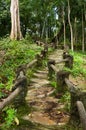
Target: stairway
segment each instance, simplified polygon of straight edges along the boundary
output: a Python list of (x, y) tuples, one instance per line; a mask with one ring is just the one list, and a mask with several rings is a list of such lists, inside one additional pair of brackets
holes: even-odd
[[(27, 122), (29, 122), (25, 124), (28, 124), (30, 121), (30, 125), (26, 125), (29, 127), (26, 127), (24, 126), (17, 130), (23, 130), (21, 129), (30, 130), (64, 130), (61, 126), (68, 122), (69, 118), (70, 117), (62, 112), (61, 113), (61, 109), (63, 109), (64, 105), (61, 103), (59, 103), (59, 98), (55, 98), (57, 97), (53, 96), (53, 93), (55, 89), (51, 86), (51, 82), (48, 77), (48, 68), (46, 66), (43, 68), (41, 68), (38, 70), (33, 74), (33, 78), (31, 78), (31, 81), (29, 85), (28, 84), (28, 89), (27, 94), (25, 99), (26, 101), (27, 106), (31, 108), (31, 112), (26, 114), (22, 116), (22, 119)], [(63, 51), (61, 50), (56, 50), (55, 52), (50, 55), (49, 56), (48, 58), (49, 60), (52, 59), (56, 61), (61, 60), (62, 58)], [(57, 66), (58, 70), (62, 69), (63, 65), (62, 63), (58, 65)]]

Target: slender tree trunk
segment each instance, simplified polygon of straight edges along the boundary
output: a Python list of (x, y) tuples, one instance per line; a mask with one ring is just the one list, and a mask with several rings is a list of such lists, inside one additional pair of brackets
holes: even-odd
[(75, 16), (74, 25), (74, 43), (77, 43), (77, 27), (76, 22), (77, 20)]
[(64, 15), (65, 17), (64, 6), (63, 9), (63, 19), (64, 31), (64, 48), (66, 45), (66, 31), (65, 23), (65, 19)]
[(85, 49), (85, 44), (84, 46), (85, 42), (84, 31), (84, 22), (83, 11), (82, 13), (82, 50), (84, 53)]
[[(84, 28), (86, 28), (86, 2), (84, 5), (84, 14), (85, 18), (84, 23)], [(84, 29), (84, 35), (86, 36), (86, 31)], [(86, 38), (85, 36), (84, 39), (85, 40), (84, 43), (86, 43)]]
[(46, 44), (48, 41), (48, 20), (46, 18), (46, 26), (45, 30), (46, 34)]
[(44, 34), (46, 23), (46, 17), (45, 19), (43, 25), (41, 37), (42, 39)]
[(73, 32), (72, 25), (70, 19), (70, 5), (69, 0), (68, 1), (68, 20), (70, 28), (71, 38), (71, 50), (73, 51), (74, 50), (73, 43)]
[(40, 20), (40, 24), (39, 33), (41, 39), (42, 29), (42, 25)]
[(46, 26), (46, 44), (48, 40), (48, 30)]
[(22, 36), (20, 28), (20, 23), (19, 10), (19, 1), (17, 0), (11, 0), (11, 5), (10, 9), (11, 13), (11, 32), (10, 37), (13, 41), (14, 38), (14, 40), (18, 40), (22, 39)]

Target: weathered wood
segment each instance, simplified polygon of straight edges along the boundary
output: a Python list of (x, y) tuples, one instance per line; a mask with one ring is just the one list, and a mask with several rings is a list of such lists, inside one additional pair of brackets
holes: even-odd
[(68, 78), (67, 78), (65, 78), (65, 82), (68, 88), (69, 92), (74, 93), (76, 93), (80, 90), (76, 87), (75, 86)]
[(22, 89), (22, 87), (20, 85), (19, 87), (14, 90), (16, 91), (14, 91), (5, 99), (1, 102), (0, 103), (0, 110), (1, 110), (6, 106), (7, 106), (11, 103), (12, 103), (13, 100), (21, 93)]
[(53, 78), (53, 74), (54, 72), (51, 66), (51, 65), (55, 65), (55, 60), (49, 60), (48, 63), (48, 71), (49, 71), (48, 75), (51, 80)]
[(32, 67), (33, 66), (37, 63), (37, 59), (35, 59), (28, 64), (26, 66), (27, 69)]
[(12, 91), (13, 91), (20, 86), (22, 87), (22, 91), (21, 92), (17, 97), (16, 99), (15, 97), (14, 103), (17, 107), (18, 104), (18, 107), (20, 103), (24, 103), (25, 102), (25, 98), (27, 91), (27, 79), (25, 75), (26, 73), (24, 68), (20, 67), (20, 69), (18, 66), (16, 73), (17, 76), (15, 82), (14, 81), (14, 86), (12, 87)]
[(76, 104), (77, 105), (80, 118), (82, 124), (83, 130), (86, 130), (86, 111), (82, 102), (81, 101), (77, 101)]
[(71, 105), (70, 110), (71, 116), (71, 120), (76, 120), (77, 123), (77, 121), (80, 122), (80, 120), (77, 106), (76, 102), (79, 100), (80, 102), (81, 100), (86, 110), (86, 92), (83, 92), (82, 91), (75, 93), (71, 93)]
[(12, 91), (13, 91), (19, 86), (23, 87), (23, 89), (26, 85), (27, 80), (25, 76), (24, 76), (20, 78), (19, 78), (16, 80), (15, 81), (14, 86), (13, 84)]
[(57, 67), (55, 65), (51, 64), (50, 66), (53, 70), (56, 74), (58, 71)]
[(65, 91), (66, 90), (65, 83), (65, 78), (69, 78), (69, 76), (70, 72), (64, 71), (60, 71), (56, 73), (56, 82), (59, 94), (60, 93), (61, 93)]
[(23, 65), (19, 65), (15, 71), (16, 75), (16, 79), (19, 77), (23, 77), (25, 75), (26, 71), (26, 65), (24, 63)]
[(37, 54), (36, 57), (37, 61), (37, 65), (38, 67), (42, 66), (42, 62), (43, 56), (39, 54)]
[[(18, 67), (17, 71), (16, 72), (17, 75), (15, 81), (14, 80), (14, 85), (12, 89), (12, 93), (5, 99), (1, 102), (0, 103), (0, 110), (2, 110), (5, 106), (9, 105), (18, 95), (20, 98), (21, 102), (23, 102), (25, 97), (27, 83), (27, 79), (24, 72), (21, 68)], [(19, 71), (20, 69), (20, 73)]]
[(73, 68), (73, 56), (69, 54), (66, 52), (64, 52), (63, 55), (63, 59), (67, 59), (66, 58), (69, 60), (65, 61), (65, 66), (71, 69)]
[(24, 71), (25, 71), (29, 68), (32, 68), (35, 64), (36, 66), (37, 60), (38, 59), (35, 59), (33, 60), (29, 63), (22, 65), (17, 68), (16, 73), (17, 73), (23, 70)]
[[(69, 92), (70, 92), (71, 96), (71, 105), (70, 110), (71, 116), (71, 120), (75, 120), (77, 122), (78, 121), (79, 123), (80, 119), (79, 121), (80, 117), (79, 119), (79, 113), (77, 112), (79, 109), (79, 112), (81, 108), (79, 107), (81, 106), (82, 107), (83, 106), (79, 104), (82, 104), (80, 103), (81, 102), (77, 103), (78, 99), (80, 102), (81, 100), (86, 110), (86, 91), (81, 90), (77, 87), (79, 86), (76, 86), (70, 81), (66, 78), (65, 79), (65, 83), (67, 84)], [(78, 106), (79, 108), (77, 108), (77, 104)], [(82, 110), (81, 113), (83, 113)]]
[(44, 46), (45, 44), (45, 43), (40, 41), (36, 41), (36, 44), (39, 46)]
[(16, 77), (14, 81), (13, 82), (15, 87), (18, 87), (16, 86), (20, 85), (20, 82), (23, 86), (23, 81), (27, 80), (26, 79), (26, 75), (25, 77), (26, 72), (26, 68), (25, 65), (22, 65), (18, 66), (18, 67), (15, 72), (16, 73)]
[(77, 112), (78, 110), (77, 111), (76, 101), (80, 100), (79, 93), (80, 95), (80, 92), (78, 88), (70, 81), (68, 80), (70, 79), (65, 78), (65, 82), (68, 88), (67, 88), (69, 91), (71, 95), (71, 99), (70, 112), (71, 116), (70, 120), (75, 120), (77, 123), (77, 119), (79, 122), (79, 113)]
[(41, 55), (45, 58), (47, 55), (47, 51), (46, 50), (42, 50), (41, 53)]

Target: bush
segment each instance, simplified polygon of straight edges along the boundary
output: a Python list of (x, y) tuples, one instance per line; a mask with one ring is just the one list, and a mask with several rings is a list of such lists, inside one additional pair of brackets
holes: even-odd
[(6, 108), (5, 113), (6, 111), (5, 118), (5, 122), (2, 126), (2, 130), (6, 130), (10, 128), (9, 127), (13, 124), (14, 124), (14, 120), (16, 116), (16, 110), (13, 108)]

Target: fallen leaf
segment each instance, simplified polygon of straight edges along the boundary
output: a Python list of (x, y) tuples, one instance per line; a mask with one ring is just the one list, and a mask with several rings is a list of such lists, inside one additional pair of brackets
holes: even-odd
[(16, 125), (19, 125), (19, 121), (17, 117), (15, 117), (15, 121)]

